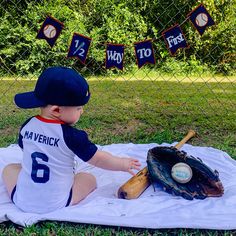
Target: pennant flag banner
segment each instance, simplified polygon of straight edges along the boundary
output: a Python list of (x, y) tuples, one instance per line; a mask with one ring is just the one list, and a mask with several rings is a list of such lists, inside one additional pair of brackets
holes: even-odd
[(140, 68), (144, 65), (148, 63), (151, 64), (155, 64), (155, 59), (153, 47), (152, 42), (152, 40), (147, 40), (145, 41), (139, 42), (134, 44), (136, 58), (137, 60), (138, 68)]
[(124, 45), (122, 44), (109, 44), (108, 42), (106, 50), (106, 69), (108, 69), (114, 67), (119, 68), (117, 69), (123, 70), (123, 66), (124, 52)]
[(64, 28), (64, 24), (56, 19), (50, 16), (47, 16), (40, 29), (38, 33), (36, 38), (41, 39), (45, 39), (51, 47), (53, 47), (63, 28)]
[(211, 17), (205, 7), (201, 4), (191, 12), (188, 15), (189, 18), (194, 27), (196, 28), (200, 35), (202, 35), (206, 29), (206, 28), (215, 24), (214, 20)]
[[(45, 39), (50, 46), (53, 47), (63, 28), (64, 28), (64, 24), (58, 20), (50, 16), (47, 16), (37, 34), (36, 38), (41, 39)], [(162, 36), (171, 55), (174, 56), (179, 48), (187, 48), (189, 47), (179, 24), (175, 24), (175, 25), (166, 30), (162, 32)], [(81, 34), (74, 33), (69, 48), (67, 56), (69, 58), (77, 58), (81, 63), (85, 64), (88, 53), (92, 39)], [(188, 18), (201, 36), (205, 32), (206, 28), (215, 24), (214, 20), (211, 17), (206, 9), (203, 4), (200, 4), (188, 14)], [(146, 40), (134, 43), (134, 47), (137, 65), (139, 69), (146, 64), (156, 64), (155, 57), (153, 47), (153, 39), (148, 39), (150, 40)], [(124, 52), (125, 44), (119, 44), (105, 43), (106, 47), (106, 51), (105, 66), (107, 70), (114, 67), (123, 70)]]
[(92, 41), (92, 39), (87, 37), (80, 34), (78, 34), (74, 33), (70, 46), (67, 57), (75, 57), (79, 59), (84, 65), (87, 57), (87, 56), (91, 41)]
[(164, 37), (167, 47), (172, 55), (174, 55), (179, 48), (188, 48), (188, 46), (185, 38), (179, 25), (177, 24), (163, 32), (162, 35)]

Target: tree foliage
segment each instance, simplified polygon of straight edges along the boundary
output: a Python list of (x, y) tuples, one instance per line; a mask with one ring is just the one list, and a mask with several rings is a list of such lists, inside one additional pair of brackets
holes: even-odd
[[(133, 43), (149, 38), (155, 39), (153, 43), (157, 60), (156, 68), (165, 68), (172, 61), (183, 63), (191, 67), (202, 66), (214, 69), (215, 72), (232, 73), (235, 71), (235, 51), (236, 43), (235, 30), (236, 26), (235, 19), (236, 2), (231, 0), (209, 0), (203, 2), (216, 23), (216, 25), (207, 29), (203, 36), (200, 36), (197, 31), (193, 28), (189, 21), (185, 21), (189, 12), (201, 2), (181, 0), (170, 1), (160, 0), (86, 0), (72, 0), (68, 1), (60, 0), (49, 1), (21, 0), (19, 4), (14, 1), (2, 1), (0, 11), (1, 20), (0, 31), (0, 46), (1, 74), (28, 74), (40, 72), (44, 67), (61, 64), (69, 66), (69, 64), (91, 73), (98, 74), (104, 72), (105, 44), (107, 42), (126, 44), (125, 55), (125, 66), (126, 70), (132, 69), (135, 65), (135, 61)], [(160, 32), (162, 32), (176, 23), (182, 24), (182, 29), (186, 36), (190, 48), (186, 50), (180, 50), (175, 58), (171, 58)], [(42, 23), (47, 15), (51, 15), (64, 23), (65, 26), (62, 33), (58, 39), (55, 46), (52, 48), (43, 40), (36, 40), (37, 33)], [(82, 34), (88, 37), (92, 38), (92, 43), (85, 66), (78, 62), (78, 61), (66, 58), (70, 42), (74, 32)]]

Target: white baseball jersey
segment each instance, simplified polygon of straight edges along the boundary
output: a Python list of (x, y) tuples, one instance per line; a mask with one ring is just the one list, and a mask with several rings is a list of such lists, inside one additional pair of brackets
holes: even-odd
[(58, 121), (45, 119), (40, 116), (36, 116), (31, 118), (24, 123), (20, 131), (19, 138), (19, 145), (23, 150), (22, 170), (20, 172), (17, 182), (16, 188), (13, 196), (13, 202), (21, 209), (26, 212), (41, 213), (46, 213), (66, 206), (67, 205), (74, 178), (73, 167), (74, 169), (74, 158), (77, 156), (84, 161), (88, 161), (94, 155), (97, 150), (96, 145), (89, 141), (86, 132), (79, 130), (68, 125)]

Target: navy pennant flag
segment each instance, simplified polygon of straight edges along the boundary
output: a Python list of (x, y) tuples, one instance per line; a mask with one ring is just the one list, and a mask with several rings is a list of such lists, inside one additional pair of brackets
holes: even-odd
[(196, 28), (200, 35), (204, 35), (203, 34), (207, 27), (211, 26), (215, 24), (214, 20), (213, 20), (206, 9), (203, 4), (201, 4), (197, 7), (191, 12), (188, 15), (189, 18), (194, 27)]
[(122, 44), (113, 44), (107, 43), (106, 52), (106, 69), (113, 68), (111, 67), (116, 67), (121, 70), (123, 70), (123, 66), (124, 52), (124, 45)]
[(84, 65), (87, 57), (88, 52), (92, 39), (80, 34), (74, 33), (72, 39), (69, 49), (67, 57), (75, 57), (79, 59)]
[(172, 27), (163, 32), (162, 31), (162, 36), (164, 37), (167, 47), (172, 55), (174, 55), (179, 48), (186, 48), (190, 47), (188, 46), (184, 35), (179, 25), (177, 24)]
[(45, 39), (51, 47), (53, 47), (63, 28), (64, 28), (64, 24), (56, 19), (50, 16), (47, 16), (40, 29), (37, 34), (36, 38), (41, 39)]
[(145, 40), (145, 41), (134, 43), (135, 53), (137, 61), (138, 67), (139, 68), (140, 68), (144, 65), (148, 63), (151, 64), (155, 64), (154, 50), (153, 49), (152, 40)]

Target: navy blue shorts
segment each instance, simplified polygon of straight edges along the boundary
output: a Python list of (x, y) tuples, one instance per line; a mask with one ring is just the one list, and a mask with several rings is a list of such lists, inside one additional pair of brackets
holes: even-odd
[(72, 196), (72, 189), (71, 187), (70, 193), (68, 199), (68, 200), (65, 207), (69, 206), (71, 202)]
[(11, 195), (11, 199), (13, 203), (14, 203), (14, 202), (13, 198), (16, 190), (16, 186), (15, 186), (12, 191)]

